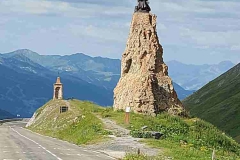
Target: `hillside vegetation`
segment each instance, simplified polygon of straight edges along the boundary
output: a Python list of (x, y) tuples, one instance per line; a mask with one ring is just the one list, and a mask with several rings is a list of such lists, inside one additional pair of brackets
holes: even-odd
[[(103, 139), (103, 135), (107, 134), (107, 131), (104, 130), (102, 122), (97, 118), (93, 115), (95, 114), (88, 110), (92, 108), (97, 109), (99, 108), (94, 104), (89, 102), (82, 102), (78, 101), (77, 103), (74, 101), (70, 101), (54, 100), (49, 102), (45, 105), (36, 111), (33, 117), (30, 121), (28, 125), (30, 125), (28, 128), (33, 131), (41, 134), (57, 138), (71, 142), (77, 144), (86, 144), (94, 142)], [(69, 111), (64, 113), (60, 113), (60, 106), (69, 106)]]
[(239, 64), (227, 72), (211, 82), (195, 93), (191, 96), (184, 100), (185, 107), (189, 110), (191, 115), (199, 117), (213, 124), (225, 132), (233, 137), (239, 142), (240, 142), (240, 102), (240, 64)]
[[(131, 121), (130, 125), (125, 125), (123, 119), (125, 112), (113, 112), (112, 109), (106, 109), (102, 114), (103, 117), (107, 117), (115, 121), (119, 124), (131, 130), (131, 135), (135, 137), (148, 138), (149, 136), (148, 132), (143, 132), (140, 128), (144, 126), (148, 126), (147, 131), (157, 131), (163, 133), (164, 135), (161, 140), (157, 140), (150, 138), (142, 141), (154, 147), (163, 149), (166, 155), (178, 160), (187, 160), (191, 159), (202, 160), (210, 159), (213, 150), (216, 149), (217, 151), (217, 158), (223, 160), (236, 159), (240, 159), (239, 155), (240, 153), (240, 146), (231, 138), (222, 133), (222, 132), (212, 125), (202, 120), (195, 118), (191, 119), (171, 116), (171, 115), (165, 113), (161, 114), (156, 117), (152, 117), (131, 113)], [(129, 155), (128, 158), (131, 159), (148, 159), (147, 156)]]
[[(196, 118), (192, 119), (181, 118), (179, 117), (174, 117), (164, 113), (156, 117), (152, 117), (131, 113), (131, 121), (129, 125), (124, 125), (124, 117), (125, 113), (121, 111), (114, 112), (112, 108), (102, 108), (90, 102), (84, 102), (76, 100), (71, 100), (69, 101), (51, 101), (37, 111), (30, 122), (31, 126), (27, 128), (33, 131), (37, 132), (41, 134), (51, 136), (77, 144), (86, 144), (95, 143), (106, 139), (107, 135), (111, 134), (111, 131), (106, 131), (103, 124), (98, 116), (116, 121), (118, 125), (120, 125), (130, 130), (133, 137), (145, 138), (142, 143), (146, 143), (156, 148), (161, 148), (164, 152), (164, 156), (171, 157), (177, 160), (187, 160), (192, 159), (203, 160), (210, 159), (213, 149), (216, 149), (217, 158), (222, 160), (239, 159), (240, 151), (240, 146), (231, 138), (224, 134), (212, 125)], [(148, 157), (144, 155), (140, 155), (128, 154), (125, 159), (161, 159), (162, 155), (158, 157)], [(165, 135), (160, 140), (155, 140), (149, 135), (149, 131), (159, 131)], [(69, 107), (69, 111), (61, 114), (59, 112), (59, 107), (64, 105)], [(143, 132), (140, 128), (144, 126), (148, 126), (147, 132)]]

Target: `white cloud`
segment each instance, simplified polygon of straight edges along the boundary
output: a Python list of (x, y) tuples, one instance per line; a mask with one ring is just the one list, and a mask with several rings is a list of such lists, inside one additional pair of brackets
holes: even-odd
[(84, 3), (74, 4), (66, 2), (57, 1), (39, 0), (1, 0), (0, 3), (0, 13), (7, 14), (30, 14), (35, 15), (33, 14), (40, 15), (54, 15), (58, 16), (77, 17), (79, 18), (84, 17), (98, 17), (102, 15), (117, 16), (127, 14), (129, 11), (129, 9), (125, 7), (121, 6), (117, 6), (113, 7), (103, 6), (92, 3)]
[(231, 46), (231, 50), (234, 51), (240, 51), (240, 44), (238, 45)]
[[(55, 53), (61, 52), (70, 53), (77, 50), (82, 51), (95, 52), (91, 43), (83, 43), (83, 37), (89, 41), (93, 40), (99, 46), (98, 51), (99, 55), (104, 56), (106, 50), (114, 54), (116, 59), (121, 57), (121, 52), (125, 47), (131, 21), (132, 14), (137, 1), (135, 0), (123, 0), (120, 2), (111, 0), (0, 0), (0, 40), (4, 36), (4, 42), (12, 42), (9, 44), (0, 42), (1, 49), (0, 52), (6, 52), (8, 48), (17, 49), (12, 47), (16, 46), (22, 48), (24, 44), (28, 44), (29, 39), (36, 39), (31, 43), (38, 52), (38, 48), (45, 53), (49, 53), (49, 47), (44, 47), (45, 51), (38, 44), (49, 46), (49, 42), (44, 39), (51, 39), (51, 45), (56, 46), (61, 45), (61, 50), (56, 47)], [(197, 0), (190, 1), (182, 0), (150, 0), (150, 5), (152, 8), (152, 12), (158, 16), (158, 23), (157, 27), (160, 41), (167, 52), (164, 54), (169, 60), (177, 58), (176, 54), (181, 55), (183, 60), (190, 61), (204, 61), (195, 58), (195, 55), (187, 53), (186, 48), (191, 48), (197, 50), (204, 50), (205, 54), (211, 55), (212, 52), (219, 52), (218, 56), (218, 60), (225, 60), (224, 53), (234, 53), (239, 50), (240, 32), (239, 25), (240, 27), (240, 2), (236, 1), (223, 0), (219, 1)], [(83, 44), (75, 45), (77, 41)], [(74, 51), (69, 45), (74, 45)], [(218, 51), (214, 51), (217, 47)]]
[(205, 31), (193, 30), (186, 28), (182, 28), (181, 31), (181, 35), (184, 36), (190, 40), (193, 40), (196, 44), (200, 45), (204, 45), (214, 47), (229, 47), (233, 45), (237, 45), (239, 43), (240, 31), (235, 31), (217, 32)]
[(121, 32), (123, 31), (115, 32), (115, 29), (117, 28), (108, 27), (110, 28), (105, 28), (99, 27), (92, 25), (69, 25), (68, 28), (70, 32), (74, 35), (79, 37), (84, 36), (89, 36), (93, 38), (97, 38), (102, 40), (113, 41), (118, 41), (124, 43), (126, 41), (126, 37), (124, 36), (125, 34)]
[[(19, 1), (13, 0), (3, 0), (1, 1), (0, 2), (0, 7), (1, 5), (0, 12), (3, 13), (10, 13), (14, 12), (19, 13), (23, 13), (40, 14), (46, 14), (50, 8), (53, 8), (53, 4), (50, 2), (46, 1), (42, 1), (24, 0)], [(57, 9), (57, 6), (56, 7)]]

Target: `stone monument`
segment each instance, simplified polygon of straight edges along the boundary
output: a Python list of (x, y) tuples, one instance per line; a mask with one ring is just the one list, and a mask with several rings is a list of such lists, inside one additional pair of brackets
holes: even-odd
[(181, 102), (178, 98), (173, 86), (172, 80), (168, 75), (168, 66), (164, 63), (163, 58), (163, 49), (160, 43), (157, 35), (156, 22), (157, 17), (149, 12), (151, 10), (148, 4), (147, 0), (138, 0), (138, 6), (136, 6), (131, 25), (130, 32), (126, 48), (122, 56), (121, 67), (121, 77), (114, 91), (114, 106), (113, 106), (115, 110), (124, 110), (130, 106), (132, 111), (139, 113), (150, 115), (154, 116), (162, 112), (167, 112), (173, 115), (185, 115), (185, 110)]
[(149, 13), (151, 10), (151, 8), (150, 8), (148, 0), (138, 0), (138, 4), (135, 8), (135, 12), (142, 12)]
[(53, 100), (59, 99), (58, 100), (64, 99), (63, 98), (63, 84), (61, 82), (60, 77), (57, 77), (57, 80), (55, 84), (54, 85), (54, 89)]

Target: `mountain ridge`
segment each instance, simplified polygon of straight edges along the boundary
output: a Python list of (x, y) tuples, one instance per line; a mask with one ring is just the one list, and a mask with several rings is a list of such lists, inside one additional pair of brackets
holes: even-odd
[(212, 80), (216, 78), (223, 73), (235, 66), (231, 61), (224, 61), (217, 64), (210, 65), (208, 64), (198, 65), (188, 64), (184, 64), (180, 62), (176, 61), (170, 61), (166, 63), (169, 67), (169, 73), (173, 80), (182, 87), (187, 90), (197, 90), (199, 89)]
[[(46, 73), (42, 74), (43, 70), (42, 67), (37, 65), (41, 69), (32, 71), (31, 65), (28, 62), (27, 65), (31, 70), (27, 70), (23, 67), (26, 63), (13, 58), (2, 58), (2, 62), (0, 65), (0, 77), (1, 81), (0, 88), (0, 96), (1, 108), (15, 115), (19, 114), (24, 117), (30, 117), (35, 110), (40, 106), (48, 101), (52, 96), (53, 84), (56, 80), (57, 74), (58, 73), (50, 71), (46, 68)], [(84, 100), (88, 100), (93, 101), (104, 106), (106, 106), (112, 103), (112, 99), (111, 92), (102, 87), (97, 86), (80, 79), (73, 76), (63, 75), (65, 74), (61, 75), (63, 83), (67, 86), (64, 90), (65, 98), (76, 97)]]
[(14, 116), (8, 112), (5, 111), (0, 109), (0, 120), (5, 119), (12, 118), (16, 117)]
[[(47, 69), (57, 73), (58, 71), (62, 75), (67, 75), (82, 79), (88, 82), (99, 86), (103, 86), (107, 89), (112, 91), (115, 87), (120, 77), (121, 63), (119, 59), (113, 59), (97, 56), (99, 57), (93, 57), (86, 55), (82, 53), (77, 53), (70, 55), (66, 55), (62, 56), (58, 55), (50, 56), (52, 55), (41, 55), (37, 53), (26, 49), (18, 50), (14, 52), (9, 53), (5, 53), (6, 57), (10, 57), (19, 54), (25, 56), (34, 62), (39, 64)], [(193, 93), (195, 91), (189, 91), (185, 90), (180, 86), (178, 84), (174, 83), (175, 86), (177, 86), (179, 92), (178, 92), (180, 99), (184, 99), (187, 96)]]
[[(28, 49), (21, 49), (8, 53), (2, 54), (2, 57), (7, 57), (12, 56), (17, 54), (24, 55), (32, 61), (56, 73), (60, 72), (60, 74), (72, 76), (85, 80), (89, 83), (97, 85), (105, 88), (109, 90), (113, 90), (117, 83), (120, 77), (121, 63), (119, 59), (112, 59), (104, 57), (96, 56), (98, 57), (92, 57), (83, 53), (77, 53), (70, 55), (41, 55)], [(235, 65), (231, 61), (226, 61), (228, 65), (224, 68), (217, 72), (215, 72), (213, 76), (212, 73), (202, 73), (200, 72), (205, 69), (197, 69), (197, 72), (190, 69), (190, 74), (189, 72), (185, 73), (190, 68), (203, 67), (208, 68), (212, 66), (219, 66), (220, 69), (224, 65), (222, 61), (217, 65), (207, 65), (209, 64), (201, 65), (194, 65), (184, 64), (180, 62), (176, 61), (170, 61), (166, 63), (169, 67), (169, 73), (173, 80), (175, 86), (180, 86), (178, 93), (181, 100), (185, 98), (196, 90), (204, 85), (216, 77), (220, 74), (223, 73)], [(199, 83), (198, 79), (202, 79)], [(184, 67), (182, 70), (182, 66)]]
[(240, 121), (238, 117), (240, 116), (240, 77), (240, 63), (234, 67), (214, 80), (210, 82), (198, 91), (184, 100), (183, 102), (186, 107), (193, 116), (197, 116), (205, 120), (210, 122), (218, 127), (222, 130), (234, 137), (240, 143), (240, 129), (239, 125)]
[[(36, 109), (52, 97), (52, 84), (54, 83), (59, 72), (64, 84), (64, 90), (65, 98), (75, 97), (79, 99), (92, 101), (103, 106), (111, 106), (113, 101), (113, 90), (117, 83), (120, 77), (120, 72), (121, 68), (120, 64), (120, 60), (98, 57), (93, 57), (80, 53), (65, 56), (53, 55), (41, 55), (28, 49), (24, 49), (8, 53), (0, 54), (0, 67), (2, 69), (0, 77), (4, 82), (0, 91), (0, 102), (4, 103), (3, 109), (15, 115), (22, 109), (23, 110), (19, 114), (29, 117)], [(174, 84), (180, 99), (183, 99), (194, 92), (186, 90), (179, 85), (175, 83)], [(5, 71), (4, 66), (9, 72), (8, 76), (4, 76)], [(14, 99), (18, 100), (15, 104), (11, 101)], [(27, 83), (31, 84), (32, 90)], [(20, 109), (16, 109), (17, 104)]]

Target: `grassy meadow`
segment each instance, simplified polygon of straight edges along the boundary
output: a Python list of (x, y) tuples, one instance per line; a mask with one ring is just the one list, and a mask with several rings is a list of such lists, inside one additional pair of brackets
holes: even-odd
[[(156, 157), (148, 157), (143, 154), (139, 155), (128, 153), (124, 160), (137, 160), (146, 159), (157, 160), (166, 159), (166, 157), (176, 160), (207, 160), (211, 158), (214, 149), (216, 152), (216, 160), (236, 160), (240, 159), (240, 146), (230, 137), (225, 134), (209, 123), (196, 118), (183, 118), (175, 116), (171, 116), (166, 113), (161, 114), (156, 117), (141, 115), (133, 113), (130, 114), (130, 124), (125, 124), (124, 119), (125, 113), (122, 111), (115, 111), (111, 108), (104, 108), (89, 102), (75, 100), (71, 100), (66, 102), (68, 102), (70, 106), (69, 111), (65, 113), (59, 114), (59, 106), (66, 105), (64, 101), (51, 101), (41, 108), (36, 113), (36, 118), (35, 123), (28, 128), (35, 132), (68, 141), (79, 145), (86, 144), (91, 144), (107, 140), (107, 135), (111, 134), (110, 132), (105, 130), (102, 121), (96, 117), (100, 116), (104, 118), (108, 118), (114, 121), (121, 126), (131, 130), (130, 134), (134, 137), (138, 137), (142, 138), (142, 142), (154, 147), (162, 150), (164, 153)], [(155, 131), (163, 133), (165, 135), (159, 140), (150, 137), (149, 133), (151, 131)], [(148, 126), (145, 132), (140, 129), (144, 126)]]

